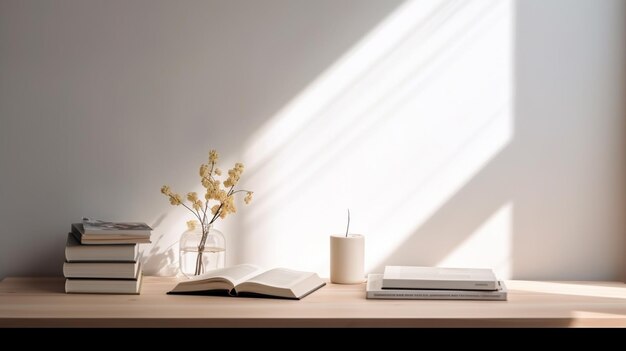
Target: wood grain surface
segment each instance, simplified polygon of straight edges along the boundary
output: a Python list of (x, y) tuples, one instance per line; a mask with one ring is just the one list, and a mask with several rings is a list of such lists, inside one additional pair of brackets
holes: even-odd
[(173, 278), (145, 277), (141, 295), (106, 295), (64, 294), (64, 278), (7, 278), (0, 282), (0, 327), (80, 326), (127, 327), (165, 326), (170, 327), (204, 326), (237, 327), (271, 326), (288, 327), (378, 327), (478, 327), (482, 326), (499, 327), (523, 326), (552, 327), (587, 326), (614, 327), (626, 327), (626, 284), (614, 282), (556, 282), (506, 281), (509, 288), (509, 301), (431, 301), (409, 300), (366, 300), (364, 284), (352, 285), (329, 284), (301, 301), (269, 299), (202, 296), (165, 295), (177, 283)]

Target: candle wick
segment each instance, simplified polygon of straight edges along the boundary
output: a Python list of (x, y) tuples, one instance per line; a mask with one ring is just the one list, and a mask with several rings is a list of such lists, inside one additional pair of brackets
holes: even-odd
[(346, 232), (345, 238), (346, 237), (347, 239), (349, 231), (350, 219), (350, 211), (351, 210), (347, 209), (348, 214), (348, 218)]

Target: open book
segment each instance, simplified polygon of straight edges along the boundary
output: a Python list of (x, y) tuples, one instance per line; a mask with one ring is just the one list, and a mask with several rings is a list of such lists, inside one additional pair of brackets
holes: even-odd
[(296, 299), (301, 299), (311, 293), (325, 285), (316, 273), (296, 271), (282, 268), (277, 268), (265, 271), (255, 265), (244, 264), (216, 270), (210, 272), (179, 283), (169, 294), (201, 294), (243, 296), (254, 296)]

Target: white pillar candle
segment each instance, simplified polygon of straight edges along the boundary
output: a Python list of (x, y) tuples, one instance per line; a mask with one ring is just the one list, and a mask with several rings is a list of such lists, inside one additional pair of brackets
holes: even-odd
[(364, 236), (357, 234), (350, 234), (346, 237), (345, 235), (330, 235), (330, 278), (332, 283), (345, 284), (356, 284), (364, 282)]

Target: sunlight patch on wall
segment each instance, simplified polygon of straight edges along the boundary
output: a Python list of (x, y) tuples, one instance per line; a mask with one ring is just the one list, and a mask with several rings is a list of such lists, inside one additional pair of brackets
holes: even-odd
[(510, 279), (512, 271), (512, 228), (513, 204), (509, 202), (496, 211), (493, 215), (442, 260), (437, 265), (441, 267), (458, 267), (489, 268), (493, 269), (497, 277), (501, 279)]
[(352, 210), (352, 232), (366, 235), (366, 270), (384, 260), (492, 158), (510, 142), (513, 136), (512, 102), (512, 1), (450, 1), (434, 0), (430, 1), (409, 1), (399, 8), (315, 81), (253, 136), (246, 144), (243, 160), (248, 167), (243, 186), (255, 190), (255, 203), (242, 213), (242, 232), (246, 233), (238, 260), (271, 266), (280, 265), (328, 274), (328, 235), (344, 231), (346, 207)]

